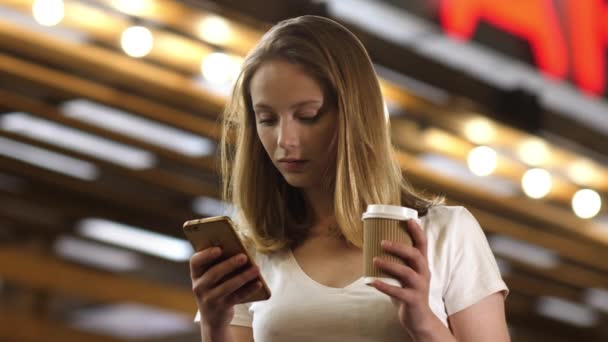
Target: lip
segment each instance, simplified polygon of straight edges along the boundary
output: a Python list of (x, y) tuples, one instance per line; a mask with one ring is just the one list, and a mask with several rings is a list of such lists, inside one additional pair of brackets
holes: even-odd
[(279, 164), (283, 170), (284, 170), (288, 172), (296, 172), (301, 171), (304, 169), (308, 162), (307, 160), (287, 159), (281, 159), (280, 161), (279, 159)]
[(306, 160), (295, 158), (281, 158), (283, 159), (279, 159), (278, 162), (302, 162), (306, 161)]

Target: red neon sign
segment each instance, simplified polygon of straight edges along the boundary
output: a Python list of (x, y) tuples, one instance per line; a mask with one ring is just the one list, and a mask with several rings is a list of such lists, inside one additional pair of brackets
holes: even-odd
[(478, 21), (483, 20), (509, 33), (522, 38), (529, 42), (538, 67), (547, 74), (563, 80), (570, 74), (581, 89), (591, 94), (600, 95), (606, 91), (606, 64), (604, 52), (608, 44), (608, 8), (602, 0), (567, 0), (567, 33), (571, 48), (570, 54), (566, 46), (566, 41), (552, 0), (513, 0), (507, 1), (485, 0), (441, 0), (439, 10), (440, 20), (447, 33), (459, 39), (471, 39)]
[(590, 0), (582, 1), (569, 1), (567, 6), (570, 19), (569, 28), (573, 51), (572, 59), (573, 67), (573, 74), (574, 78), (581, 87), (595, 94), (602, 94), (606, 87), (605, 72), (605, 62), (604, 49), (608, 44), (608, 7), (604, 8), (601, 0)]

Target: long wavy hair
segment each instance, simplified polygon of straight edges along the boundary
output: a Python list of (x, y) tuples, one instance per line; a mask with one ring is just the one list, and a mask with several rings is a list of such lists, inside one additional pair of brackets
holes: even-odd
[(234, 206), (239, 231), (259, 252), (268, 254), (304, 242), (311, 224), (311, 219), (301, 191), (288, 184), (272, 163), (257, 134), (250, 92), (250, 82), (256, 71), (266, 62), (279, 59), (298, 65), (321, 85), (325, 101), (331, 105), (338, 118), (337, 141), (335, 145), (335, 165), (329, 165), (323, 178), (327, 191), (333, 195), (336, 223), (335, 232), (354, 246), (361, 247), (363, 240), (361, 216), (368, 204), (382, 204), (401, 205), (416, 209), (423, 217), (431, 206), (441, 203), (441, 198), (427, 199), (416, 193), (403, 176), (401, 168), (395, 158), (390, 138), (390, 127), (385, 115), (384, 103), (377, 77), (370, 59), (362, 43), (343, 26), (327, 18), (307, 15), (283, 21), (271, 28), (246, 58), (223, 115), (223, 133), (220, 145), (223, 198)]

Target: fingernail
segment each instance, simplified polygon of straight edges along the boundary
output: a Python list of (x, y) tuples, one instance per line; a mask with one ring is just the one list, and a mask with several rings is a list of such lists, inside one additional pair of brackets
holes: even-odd
[(381, 241), (381, 246), (384, 247), (389, 247), (390, 245), (390, 241), (384, 240)]
[(237, 262), (240, 263), (244, 263), (246, 260), (246, 256), (242, 255), (238, 255), (240, 256), (237, 256)]

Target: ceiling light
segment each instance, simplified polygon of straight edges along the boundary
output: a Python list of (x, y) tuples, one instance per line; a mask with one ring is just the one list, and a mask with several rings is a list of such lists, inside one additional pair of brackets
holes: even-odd
[(56, 26), (50, 27), (46, 26), (42, 26), (35, 20), (33, 16), (12, 8), (0, 6), (0, 20), (8, 24), (20, 25), (21, 29), (34, 32), (40, 34), (79, 44), (85, 44), (88, 40), (88, 36), (86, 32), (80, 30), (68, 28), (64, 26)]
[(136, 115), (101, 104), (87, 100), (80, 99), (66, 102), (62, 104), (61, 109), (64, 115), (122, 134), (127, 135), (136, 139), (174, 151), (178, 153), (193, 157), (200, 157), (212, 155), (215, 151), (216, 146), (214, 142), (207, 138), (187, 132), (183, 130), (146, 119)]
[(128, 340), (147, 340), (162, 339), (171, 336), (195, 333), (196, 325), (192, 324), (191, 317), (181, 314), (144, 305), (132, 303), (123, 303), (98, 307), (91, 307), (75, 310), (70, 314), (69, 325), (77, 329)]
[(87, 241), (66, 235), (62, 236), (55, 240), (54, 245), (54, 249), (56, 254), (66, 259), (98, 268), (116, 272), (122, 272), (133, 271), (137, 269), (141, 266), (141, 261), (140, 256), (133, 252), (128, 251)]
[(536, 310), (541, 315), (573, 325), (581, 327), (592, 327), (598, 322), (598, 316), (596, 312), (590, 308), (578, 303), (571, 302), (563, 299), (552, 297), (541, 297), (537, 304)]
[(485, 176), (489, 175), (495, 171), (497, 166), (497, 153), (493, 149), (486, 146), (478, 146), (470, 151), (467, 158), (467, 162), (470, 170), (477, 176)]
[(140, 26), (134, 26), (128, 28), (122, 33), (121, 40), (121, 45), (124, 52), (128, 55), (132, 57), (139, 58), (143, 57), (149, 54), (153, 47), (154, 39), (152, 33), (147, 28)]
[(94, 164), (88, 162), (36, 147), (0, 137), (0, 154), (10, 158), (15, 159), (40, 167), (67, 175), (73, 177), (85, 180), (93, 180), (97, 178), (99, 172), (97, 168)]
[(477, 144), (487, 144), (491, 142), (494, 138), (496, 133), (494, 127), (487, 119), (477, 118), (470, 121), (465, 124), (464, 133), (467, 139)]
[(78, 225), (78, 231), (80, 235), (90, 238), (135, 250), (179, 262), (187, 261), (193, 253), (193, 249), (188, 241), (150, 231), (103, 219), (97, 218), (89, 218), (81, 221)]
[(529, 139), (525, 141), (519, 146), (518, 152), (519, 158), (529, 165), (535, 166), (539, 166), (547, 162), (549, 155), (549, 150), (546, 143), (539, 139), (533, 138), (535, 139)]
[(522, 178), (522, 186), (524, 193), (528, 196), (532, 198), (537, 199), (541, 198), (545, 196), (550, 192), (552, 185), (551, 175), (547, 170), (536, 168), (526, 171)]
[(199, 214), (206, 216), (231, 216), (234, 212), (234, 208), (228, 203), (224, 201), (217, 199), (209, 197), (197, 197), (193, 202), (192, 207), (193, 211)]
[(519, 190), (518, 186), (509, 180), (491, 175), (481, 178), (475, 175), (462, 163), (438, 154), (429, 153), (425, 153), (418, 156), (418, 160), (425, 166), (439, 173), (451, 177), (476, 188), (481, 189), (502, 197), (514, 196), (518, 194)]
[(585, 290), (584, 296), (586, 304), (592, 307), (603, 311), (608, 313), (608, 289), (594, 288), (589, 289)]
[(229, 26), (227, 22), (223, 18), (216, 16), (207, 16), (201, 20), (198, 29), (200, 35), (202, 39), (210, 43), (215, 44), (222, 45), (226, 43), (229, 39), (231, 35), (231, 31)]
[(61, 22), (64, 17), (64, 4), (62, 0), (35, 0), (32, 6), (32, 11), (34, 18), (40, 25), (47, 26), (54, 26)]
[(237, 78), (240, 68), (240, 64), (235, 58), (223, 53), (216, 52), (207, 55), (203, 60), (201, 67), (201, 71), (206, 80), (214, 84), (220, 84), (229, 83)]
[(602, 203), (600, 195), (596, 191), (589, 189), (581, 189), (574, 194), (572, 201), (572, 206), (573, 210), (577, 216), (584, 219), (588, 219), (593, 217), (597, 215), (601, 208)]
[(494, 253), (537, 267), (545, 269), (554, 268), (559, 263), (559, 259), (554, 252), (543, 247), (518, 240), (502, 235), (494, 235), (487, 238)]
[(584, 159), (578, 159), (569, 165), (567, 169), (568, 176), (576, 183), (580, 185), (589, 185), (593, 184), (598, 177), (598, 172), (594, 165), (590, 160)]
[(140, 15), (144, 13), (147, 5), (148, 5), (149, 0), (112, 0), (111, 2), (113, 7), (124, 13), (132, 15)]
[(0, 129), (18, 134), (93, 156), (100, 159), (132, 169), (144, 169), (152, 167), (156, 163), (154, 155), (146, 151), (122, 144), (77, 130), (60, 125), (50, 121), (38, 118), (29, 114), (16, 112), (3, 115), (0, 119)]
[(510, 275), (512, 272), (512, 267), (510, 263), (506, 260), (501, 258), (496, 258), (496, 261), (500, 272), (502, 277), (506, 277)]

